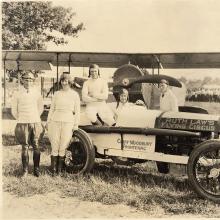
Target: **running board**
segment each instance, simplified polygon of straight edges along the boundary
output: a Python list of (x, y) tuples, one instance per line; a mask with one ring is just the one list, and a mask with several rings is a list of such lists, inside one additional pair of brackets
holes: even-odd
[(97, 152), (99, 153), (110, 156), (117, 156), (131, 158), (148, 160), (155, 161), (165, 162), (179, 164), (187, 164), (188, 162), (189, 157), (187, 156), (173, 155), (156, 152), (153, 153), (149, 152), (138, 152), (126, 150), (114, 149), (104, 149), (104, 152)]

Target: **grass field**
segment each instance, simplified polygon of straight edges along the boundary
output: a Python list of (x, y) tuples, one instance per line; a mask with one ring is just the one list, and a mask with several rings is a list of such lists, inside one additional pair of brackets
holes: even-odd
[(185, 105), (190, 106), (197, 106), (205, 109), (208, 110), (209, 114), (211, 114), (220, 115), (220, 103), (216, 103), (202, 102), (186, 102)]
[[(97, 159), (95, 166), (91, 173), (85, 175), (75, 176), (66, 173), (61, 177), (52, 178), (49, 171), (50, 161), (50, 145), (48, 139), (45, 137), (41, 144), (42, 157), (41, 164), (41, 170), (42, 174), (38, 179), (31, 174), (25, 179), (20, 178), (22, 167), (21, 169), (20, 153), (21, 147), (15, 142), (12, 132), (8, 132), (3, 128), (3, 167), (2, 171), (3, 175), (3, 192), (9, 192), (19, 197), (28, 197), (40, 194), (45, 195), (51, 192), (58, 192), (62, 197), (69, 198), (76, 197), (84, 201), (92, 201), (100, 202), (104, 204), (124, 204), (146, 212), (152, 217), (157, 217), (173, 215), (189, 215), (197, 217), (220, 217), (220, 209), (218, 204), (199, 198), (192, 190), (185, 176), (167, 175), (159, 174), (155, 168), (154, 162), (148, 162), (140, 165), (135, 165), (131, 167), (115, 165), (111, 160), (105, 160)], [(215, 103), (211, 106), (210, 104), (206, 106), (202, 104), (196, 103), (197, 106), (205, 107), (209, 107), (212, 112), (218, 113), (220, 105)], [(31, 173), (33, 168), (32, 159), (32, 155), (30, 155), (30, 167), (29, 172)]]
[[(219, 206), (211, 202), (199, 198), (191, 189), (186, 178), (176, 177), (172, 175), (164, 175), (157, 173), (151, 162), (140, 165), (136, 165), (132, 167), (118, 166), (114, 164), (111, 160), (97, 160), (95, 167), (91, 173), (83, 176), (74, 176), (70, 174), (64, 174), (63, 177), (51, 177), (49, 170), (50, 161), (48, 151), (42, 152), (41, 169), (42, 174), (38, 179), (30, 174), (27, 179), (20, 179), (21, 173), (20, 146), (14, 146), (4, 146), (3, 153), (3, 190), (22, 197), (37, 195), (57, 191), (64, 197), (77, 197), (83, 200), (100, 202), (104, 204), (125, 204), (136, 208), (139, 210), (144, 210), (149, 213), (149, 216), (168, 215), (193, 214), (205, 217), (220, 217)], [(33, 166), (31, 161), (29, 172), (32, 172)]]

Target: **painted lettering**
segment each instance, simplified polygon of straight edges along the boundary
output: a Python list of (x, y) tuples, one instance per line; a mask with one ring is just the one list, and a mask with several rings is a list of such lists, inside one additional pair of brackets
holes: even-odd
[[(151, 147), (153, 143), (151, 142), (145, 141), (129, 140), (123, 140), (123, 144), (125, 148), (128, 148), (140, 150), (146, 150), (146, 147)], [(117, 140), (118, 145), (119, 144), (121, 144), (121, 140), (119, 137)]]
[(142, 151), (146, 151), (146, 147), (140, 146), (135, 146), (131, 145), (133, 146), (125, 146), (125, 149), (136, 150)]
[(161, 119), (160, 120), (160, 128), (176, 129), (189, 130), (206, 130), (211, 131), (215, 129), (215, 121), (213, 120), (207, 120), (191, 119), (173, 118), (163, 118)]

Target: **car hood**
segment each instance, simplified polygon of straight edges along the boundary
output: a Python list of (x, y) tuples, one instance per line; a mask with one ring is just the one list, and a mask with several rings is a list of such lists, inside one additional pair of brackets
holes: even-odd
[[(116, 126), (125, 127), (148, 128), (172, 129), (178, 130), (197, 131), (215, 131), (220, 129), (218, 121), (220, 116), (215, 115), (203, 114), (194, 113), (180, 112), (163, 112), (159, 110), (149, 110), (145, 108), (147, 107), (133, 105), (129, 105), (126, 109), (125, 107), (122, 112), (118, 116), (117, 122)], [(90, 123), (89, 119), (86, 116), (85, 112), (81, 114), (80, 125), (89, 125)]]
[(147, 128), (145, 127), (153, 128), (182, 130), (195, 131), (215, 131), (220, 129), (218, 121), (220, 116), (216, 115), (202, 114), (195, 113), (179, 112), (163, 112), (159, 110), (147, 110), (146, 108), (138, 106), (134, 106), (123, 110), (120, 114), (117, 121), (117, 126)]

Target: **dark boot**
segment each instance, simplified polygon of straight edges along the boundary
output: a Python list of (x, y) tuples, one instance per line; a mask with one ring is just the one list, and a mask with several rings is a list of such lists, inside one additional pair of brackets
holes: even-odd
[(26, 177), (28, 174), (29, 157), (28, 152), (28, 146), (22, 146), (22, 151), (21, 156), (23, 168), (23, 172), (22, 177)]
[(57, 172), (58, 176), (63, 170), (64, 166), (64, 156), (59, 156), (58, 159), (58, 168)]
[(40, 175), (40, 170), (39, 166), (40, 162), (40, 151), (38, 150), (34, 150), (33, 156), (34, 168), (34, 176), (39, 177)]
[(51, 170), (52, 176), (55, 176), (56, 171), (57, 171), (58, 157), (59, 156), (55, 156), (51, 155)]

